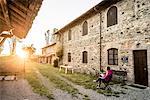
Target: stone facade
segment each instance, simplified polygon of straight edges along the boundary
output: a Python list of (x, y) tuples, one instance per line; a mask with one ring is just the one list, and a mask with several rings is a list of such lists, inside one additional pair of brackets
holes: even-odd
[(54, 43), (52, 44), (47, 46), (43, 48), (42, 49), (42, 55), (38, 58), (38, 62), (41, 63), (46, 63), (53, 64), (53, 62), (56, 57), (56, 52), (54, 51), (56, 46), (56, 43)]
[(53, 65), (54, 60), (59, 58), (56, 56), (58, 56), (57, 53), (61, 48), (62, 46), (62, 42), (61, 35), (59, 34), (52, 34), (51, 38), (52, 36), (52, 38), (50, 42), (51, 43), (46, 46), (42, 48), (42, 55), (38, 58), (38, 62), (41, 63), (48, 63)]
[[(147, 50), (147, 58), (148, 76), (150, 76), (150, 1), (148, 0), (121, 0), (115, 4), (111, 5), (105, 9), (101, 10), (101, 15), (100, 13), (94, 14), (89, 18), (82, 19), (82, 23), (81, 21), (74, 26), (65, 30), (65, 31), (60, 34), (62, 34), (63, 42), (62, 41), (63, 47), (63, 64), (66, 64), (71, 65), (76, 68), (80, 68), (81, 72), (85, 71), (87, 72), (92, 71), (92, 68), (96, 68), (99, 69), (100, 63), (100, 31), (101, 33), (102, 40), (101, 48), (102, 66), (111, 66), (112, 69), (117, 70), (126, 70), (127, 72), (127, 79), (132, 82), (134, 82), (134, 66), (133, 51), (136, 50)], [(108, 27), (107, 26), (107, 14), (108, 10), (113, 6), (117, 6), (118, 18), (118, 24)], [(108, 65), (108, 54), (107, 50), (111, 48), (115, 48), (118, 49), (118, 65)], [(82, 26), (85, 20), (86, 21), (88, 22), (88, 34), (84, 36), (82, 36)], [(88, 54), (88, 63), (82, 63), (82, 52), (87, 50)], [(68, 31), (71, 30), (72, 32), (72, 39), (68, 41)], [(71, 62), (68, 62), (68, 53), (71, 53)], [(122, 60), (123, 56), (128, 58), (127, 62), (123, 62)], [(148, 81), (150, 87), (150, 77), (148, 77), (149, 83)], [(101, 31), (100, 29), (101, 26)]]

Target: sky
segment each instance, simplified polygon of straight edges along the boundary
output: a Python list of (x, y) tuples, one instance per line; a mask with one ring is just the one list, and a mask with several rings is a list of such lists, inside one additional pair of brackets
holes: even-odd
[[(33, 22), (31, 29), (30, 29), (28, 34), (26, 38), (22, 40), (22, 43), (17, 43), (17, 51), (24, 45), (28, 45), (33, 44), (33, 45), (36, 49), (36, 53), (39, 54), (41, 53), (41, 48), (45, 46), (45, 35), (44, 35), (47, 30), (50, 30), (50, 33), (52, 33), (54, 28), (60, 29), (67, 24), (87, 11), (94, 6), (102, 1), (103, 0), (43, 0), (43, 2), (39, 11), (38, 14)], [(1, 53), (6, 54), (9, 52), (9, 40), (10, 42), (9, 38), (5, 43), (5, 47), (3, 52)]]

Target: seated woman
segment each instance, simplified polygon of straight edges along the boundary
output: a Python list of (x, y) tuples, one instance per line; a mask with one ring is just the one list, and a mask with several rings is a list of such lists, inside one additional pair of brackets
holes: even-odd
[[(100, 77), (94, 82), (99, 82), (97, 89), (98, 88), (99, 88), (101, 84), (101, 82), (106, 83), (107, 83), (111, 80), (113, 72), (112, 71), (111, 69), (110, 71), (110, 67), (107, 67), (107, 70), (105, 74), (100, 74)], [(105, 86), (106, 88), (106, 85)]]

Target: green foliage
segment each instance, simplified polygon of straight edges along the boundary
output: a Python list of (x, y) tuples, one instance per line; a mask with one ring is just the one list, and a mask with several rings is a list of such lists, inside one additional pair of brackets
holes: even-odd
[(58, 59), (55, 59), (54, 62), (54, 67), (58, 67)]
[(62, 58), (63, 54), (63, 49), (61, 49), (57, 51), (56, 52), (57, 57)]
[(23, 50), (27, 53), (28, 57), (29, 57), (34, 54), (36, 50), (33, 46), (32, 44), (31, 46), (23, 47)]
[(61, 43), (58, 42), (56, 46), (56, 53), (57, 57), (62, 58), (63, 54), (63, 49)]
[(61, 73), (62, 76), (75, 83), (79, 85), (81, 85), (88, 89), (91, 89), (96, 90), (96, 84), (94, 83), (93, 82), (94, 79), (96, 79), (96, 77), (90, 75), (78, 73), (72, 74), (67, 74)]
[(54, 99), (52, 94), (50, 94), (47, 88), (42, 84), (41, 83), (36, 74), (35, 71), (31, 70), (33, 71), (28, 71), (30, 72), (26, 73), (26, 78), (30, 85), (31, 85), (34, 92), (40, 94), (41, 96), (45, 96), (49, 98), (49, 100), (53, 100)]

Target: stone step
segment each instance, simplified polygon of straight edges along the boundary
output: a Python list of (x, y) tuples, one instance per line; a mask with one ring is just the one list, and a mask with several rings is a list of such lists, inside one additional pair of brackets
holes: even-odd
[(136, 87), (142, 89), (146, 89), (148, 87), (143, 85), (137, 84), (131, 84), (131, 86)]
[(130, 89), (139, 90), (146, 89), (148, 87), (146, 86), (145, 86), (137, 84), (131, 84), (129, 85), (123, 86)]

